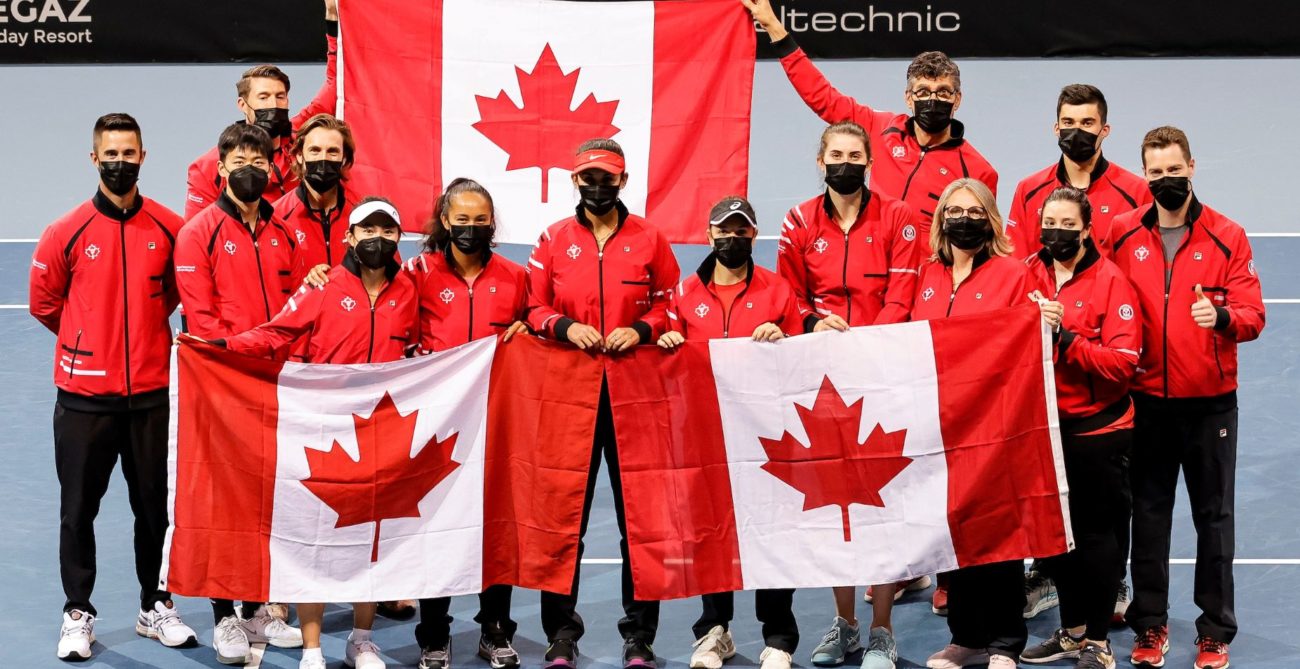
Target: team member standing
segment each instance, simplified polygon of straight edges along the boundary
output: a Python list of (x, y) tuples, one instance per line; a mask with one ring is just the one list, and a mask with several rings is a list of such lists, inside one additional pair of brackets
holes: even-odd
[(297, 187), (274, 203), (274, 213), (304, 246), (304, 259), (309, 268), (324, 265), (326, 271), (340, 262), (349, 250), (345, 226), (358, 198), (345, 188), (355, 156), (355, 144), (349, 125), (329, 114), (318, 114), (305, 122), (296, 132), (291, 150), (293, 174), (301, 181)]
[[(807, 331), (845, 330), (853, 326), (894, 323), (908, 320), (919, 263), (916, 224), (909, 206), (864, 185), (872, 163), (871, 141), (863, 128), (850, 120), (831, 124), (822, 133), (817, 161), (827, 187), (825, 192), (791, 209), (784, 219), (777, 255), (779, 274), (792, 285)], [(891, 618), (895, 594), (904, 589), (920, 590), (929, 586), (929, 577), (905, 582), (873, 586), (870, 590), (873, 614), (869, 645), (863, 666), (867, 669), (891, 667), (896, 657)], [(860, 648), (860, 633), (856, 616), (856, 592), (853, 585), (833, 589), (837, 612), (831, 628), (813, 652), (812, 663), (823, 666), (841, 665), (846, 655)]]
[(1101, 147), (1110, 131), (1107, 102), (1102, 92), (1094, 86), (1086, 84), (1070, 84), (1062, 89), (1058, 98), (1054, 129), (1062, 156), (1058, 162), (1021, 180), (1017, 186), (1010, 211), (1007, 230), (1017, 257), (1031, 257), (1042, 247), (1039, 241), (1039, 225), (1045, 200), (1057, 187), (1070, 186), (1085, 191), (1092, 206), (1092, 222), (1089, 236), (1103, 255), (1109, 255), (1112, 218), (1151, 202), (1144, 179), (1108, 161), (1102, 154)]
[[(410, 356), (418, 344), (418, 297), (414, 285), (395, 259), (401, 234), (399, 213), (389, 202), (377, 198), (364, 200), (351, 214), (347, 236), (351, 251), (328, 275), (329, 282), (322, 289), (303, 285), (273, 320), (228, 338), (216, 338), (212, 343), (249, 355), (283, 357), (292, 346), (305, 351), (305, 363), (350, 364), (390, 362)], [(371, 602), (353, 604), (353, 629), (348, 638), (344, 664), (359, 669), (382, 669), (385, 665), (371, 636), (377, 606)], [(324, 603), (304, 603), (297, 606), (302, 626), (304, 651), (299, 669), (326, 669), (320, 645)], [(306, 339), (306, 346), (295, 346), (296, 342)], [(356, 304), (367, 305), (368, 309), (354, 309)]]
[[(804, 330), (794, 294), (788, 283), (775, 273), (755, 265), (752, 259), (753, 241), (758, 233), (753, 207), (742, 197), (728, 197), (715, 204), (709, 215), (708, 234), (713, 250), (692, 276), (685, 278), (671, 294), (668, 312), (670, 329), (658, 338), (658, 346), (670, 350), (689, 340), (696, 341), (730, 337), (747, 337), (757, 341), (774, 342)], [(797, 622), (792, 609), (794, 589), (768, 589), (755, 592), (756, 616), (761, 623), (765, 646), (759, 657), (762, 669), (789, 669), (799, 639)], [(701, 616), (692, 627), (696, 640), (690, 662), (691, 669), (718, 669), (737, 652), (728, 626), (734, 616), (734, 592), (703, 595)]]
[[(438, 199), (425, 244), (425, 251), (404, 265), (417, 290), (419, 306), (420, 349), (426, 352), (446, 350), (479, 339), (504, 333), (503, 342), (526, 329), (527, 293), (526, 275), (522, 267), (491, 252), (496, 226), (494, 203), (488, 191), (475, 181), (458, 177), (449, 184)], [(521, 661), (511, 642), (517, 626), (510, 616), (512, 588), (507, 585), (491, 585), (479, 595), (480, 609), (475, 619), (482, 629), (477, 652), (495, 669), (516, 668)], [(421, 649), (420, 669), (450, 669), (451, 661), (449, 597), (424, 599), (419, 602), (421, 620), (414, 633)]]
[(958, 178), (972, 177), (984, 182), (996, 195), (998, 175), (989, 163), (964, 137), (964, 125), (952, 118), (962, 102), (960, 70), (944, 53), (932, 51), (919, 54), (908, 67), (904, 101), (912, 115), (875, 110), (836, 90), (814, 66), (776, 16), (768, 0), (741, 0), (772, 41), (788, 77), (803, 101), (828, 124), (850, 119), (863, 127), (872, 138), (873, 160), (872, 189), (904, 201), (914, 209), (915, 222), (921, 234), (924, 254), (929, 254), (929, 228), (934, 211), (934, 202), (949, 183)]
[(1126, 619), (1138, 635), (1131, 659), (1136, 666), (1160, 667), (1168, 648), (1168, 566), (1172, 512), (1180, 469), (1186, 483), (1198, 540), (1193, 600), (1202, 611), (1197, 620), (1198, 668), (1218, 669), (1229, 665), (1228, 647), (1238, 630), (1234, 610), (1234, 487), (1237, 439), (1237, 344), (1257, 338), (1266, 323), (1261, 290), (1247, 236), (1240, 225), (1200, 202), (1191, 188), (1196, 166), (1185, 133), (1167, 125), (1147, 132), (1142, 143), (1143, 167), (1154, 202), (1114, 221), (1114, 260), (1133, 282), (1142, 306), (1144, 345), (1133, 390), (1137, 410), (1132, 461), (1133, 516), (1132, 573), (1135, 594)]
[(1107, 638), (1126, 557), (1119, 538), (1127, 534), (1130, 502), (1127, 460), (1132, 441), (1134, 409), (1127, 391), (1136, 370), (1142, 335), (1136, 295), (1124, 274), (1099, 252), (1093, 241), (1092, 209), (1087, 195), (1081, 190), (1063, 186), (1052, 191), (1043, 202), (1040, 238), (1043, 248), (1026, 262), (1050, 298), (1036, 294), (1053, 329), (1056, 389), (1075, 551), (1040, 561), (1040, 568), (1059, 585), (1061, 628), (1051, 638), (1023, 652), (1020, 659), (1034, 665), (1076, 656), (1079, 669), (1114, 669), (1115, 663)]
[[(338, 92), (336, 83), (338, 24), (337, 0), (325, 0), (327, 55), (325, 80), (314, 98), (291, 120), (288, 111), (289, 77), (275, 65), (259, 65), (245, 71), (236, 85), (238, 108), (248, 124), (262, 127), (274, 140), (274, 151), (268, 155), (271, 177), (265, 187), (265, 197), (273, 202), (297, 188), (299, 176), (292, 169), (291, 150), (294, 130), (310, 118), (321, 113), (334, 114)], [(218, 171), (218, 150), (213, 148), (192, 162), (188, 169), (185, 220), (189, 220), (218, 199), (222, 189), (222, 177)]]
[[(935, 256), (922, 267), (911, 315), (913, 320), (928, 320), (991, 311), (1025, 303), (1039, 286), (1024, 263), (1008, 256), (1011, 250), (992, 191), (975, 179), (959, 179), (948, 186), (940, 197), (930, 236)], [(930, 669), (954, 669), (987, 661), (991, 669), (1014, 668), (1028, 638), (1024, 619), (1023, 562), (1014, 560), (949, 571), (948, 622), (953, 642), (927, 660)]]
[(134, 518), (134, 548), (141, 603), (135, 631), (170, 647), (194, 645), (196, 633), (182, 622), (167, 592), (158, 590), (162, 551), (168, 523), (168, 449), (170, 329), (167, 319), (178, 303), (171, 254), (182, 220), (173, 212), (140, 194), (136, 181), (145, 156), (139, 124), (128, 114), (114, 113), (102, 116), (94, 124), (91, 159), (100, 175), (99, 185), (93, 197), (47, 227), (36, 247), (29, 276), (30, 314), (57, 336), (54, 377), (57, 393), (53, 420), (56, 470), (60, 486), (59, 565), (65, 600), (57, 657), (72, 661), (90, 659), (97, 611), (90, 601), (96, 578), (94, 521), (119, 456)]
[[(260, 127), (234, 123), (219, 138), (220, 173), (227, 185), (218, 200), (192, 219), (177, 235), (175, 257), (177, 282), (184, 311), (183, 328), (196, 337), (214, 339), (230, 336), (270, 320), (283, 306), (305, 272), (302, 246), (274, 214), (271, 204), (263, 199), (272, 140)], [(243, 664), (250, 653), (250, 643), (266, 642), (281, 648), (296, 648), (302, 644), (301, 632), (272, 616), (262, 602), (245, 602), (238, 613), (230, 600), (212, 600), (215, 625), (212, 642), (220, 663)]]
[[(666, 328), (668, 293), (678, 282), (679, 272), (669, 243), (641, 217), (630, 214), (618, 195), (628, 180), (622, 148), (611, 139), (594, 139), (579, 146), (572, 177), (581, 199), (574, 216), (552, 225), (542, 235), (528, 260), (529, 304), (528, 324), (533, 331), (583, 349), (616, 354), (641, 344), (653, 344)], [(602, 383), (580, 530), (585, 535), (601, 457), (607, 462), (620, 536), (623, 617), (618, 626), (624, 641), (623, 660), (626, 667), (654, 667), (655, 661), (652, 645), (658, 627), (659, 603), (634, 599), (615, 432), (607, 387)], [(545, 667), (572, 667), (577, 660), (577, 642), (585, 631), (582, 619), (576, 611), (579, 570), (576, 564), (571, 593), (541, 593), (541, 618), (549, 644), (545, 657)], [(584, 546), (580, 537), (578, 553), (580, 559)]]

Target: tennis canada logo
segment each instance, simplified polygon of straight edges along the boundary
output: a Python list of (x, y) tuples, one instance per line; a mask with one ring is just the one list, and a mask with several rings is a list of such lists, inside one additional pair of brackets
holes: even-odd
[(227, 240), (223, 247), (223, 249), (230, 255), (234, 255), (237, 249), (236, 244), (231, 240)]
[(900, 159), (904, 157), (906, 152), (904, 147), (900, 145), (898, 146), (894, 146), (891, 150), (891, 156), (896, 159)]
[(1138, 261), (1145, 261), (1149, 257), (1150, 253), (1148, 249), (1144, 246), (1140, 246), (1133, 252)]
[(306, 233), (301, 230), (296, 230), (295, 233), (296, 238), (299, 244), (305, 243), (306, 239)]
[(90, 260), (94, 260), (100, 255), (100, 251), (99, 247), (93, 244), (89, 244), (85, 249), (85, 254)]
[(449, 288), (444, 288), (439, 294), (440, 299), (445, 303), (450, 303), (454, 299), (455, 295), (453, 291)]
[(928, 287), (922, 292), (922, 297), (923, 301), (929, 301), (934, 296), (935, 292), (932, 287)]
[(829, 243), (823, 238), (819, 237), (813, 244), (813, 248), (817, 253), (822, 254), (828, 249)]
[(349, 296), (345, 296), (340, 303), (345, 310), (349, 312), (353, 310), (357, 304), (355, 300)]
[(567, 249), (566, 254), (570, 259), (576, 260), (581, 253), (581, 249), (575, 242)]
[(694, 310), (698, 317), (703, 318), (708, 314), (710, 309), (708, 305), (704, 303), (700, 303)]

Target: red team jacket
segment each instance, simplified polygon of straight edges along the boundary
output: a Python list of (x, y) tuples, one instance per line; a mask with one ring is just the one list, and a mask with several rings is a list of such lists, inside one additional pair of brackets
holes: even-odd
[[(1242, 227), (1218, 212), (1201, 204), (1193, 195), (1187, 218), (1188, 233), (1173, 258), (1166, 258), (1157, 222), (1156, 205), (1147, 205), (1114, 220), (1113, 259), (1136, 288), (1143, 324), (1143, 348), (1133, 391), (1164, 398), (1216, 397), (1234, 391), (1237, 386), (1237, 344), (1257, 338), (1265, 325), (1265, 308), (1249, 242)], [(1219, 321), (1213, 329), (1200, 328), (1190, 316), (1197, 283), (1219, 311)], [(1172, 267), (1171, 278), (1166, 282), (1166, 262)]]
[(271, 320), (298, 286), (307, 270), (302, 247), (279, 219), (274, 216), (271, 205), (263, 199), (255, 234), (243, 223), (233, 201), (224, 192), (216, 202), (186, 224), (177, 237), (175, 257), (177, 280), (185, 315), (185, 330), (205, 340), (227, 337)]
[(652, 344), (666, 329), (668, 294), (678, 281), (679, 271), (671, 247), (664, 237), (640, 217), (632, 215), (618, 202), (620, 226), (608, 239), (602, 253), (580, 207), (576, 216), (553, 224), (543, 233), (528, 260), (529, 326), (535, 332), (558, 337), (574, 321), (591, 326), (605, 336), (618, 327), (633, 327), (641, 336), (641, 344)]
[[(175, 238), (182, 225), (181, 217), (154, 201), (139, 195), (133, 209), (122, 211), (98, 190), (96, 195), (47, 227), (35, 249), (29, 277), (29, 310), (35, 318), (57, 335), (53, 381), (61, 392), (94, 399), (94, 408), (148, 408), (133, 400), (147, 393), (166, 390), (169, 382), (169, 351), (172, 337), (168, 319), (178, 302), (172, 259)], [(167, 401), (165, 391), (143, 401), (164, 405)]]
[(909, 208), (900, 201), (870, 190), (857, 219), (846, 234), (835, 221), (829, 196), (822, 194), (793, 208), (785, 216), (777, 252), (778, 272), (793, 288), (806, 330), (811, 331), (817, 320), (831, 314), (838, 315), (852, 326), (906, 322), (912, 303), (919, 262), (917, 228)]
[(667, 314), (669, 329), (681, 333), (687, 340), (702, 340), (732, 337), (749, 337), (759, 325), (771, 322), (789, 336), (803, 332), (803, 321), (794, 292), (786, 281), (774, 272), (750, 263), (745, 281), (746, 285), (736, 297), (729, 311), (725, 311), (723, 303), (716, 294), (712, 280), (716, 260), (711, 253), (693, 275), (687, 277), (671, 292)]
[(526, 272), (522, 267), (499, 255), (489, 253), (482, 271), (471, 284), (455, 271), (447, 258), (447, 252), (431, 252), (427, 251), (405, 263), (406, 272), (415, 286), (419, 301), (420, 347), (423, 352), (442, 351), (484, 337), (498, 335), (516, 321), (525, 320), (528, 303)]
[(1136, 370), (1141, 344), (1141, 316), (1136, 295), (1129, 281), (1115, 264), (1101, 255), (1094, 244), (1087, 243), (1087, 250), (1075, 269), (1073, 276), (1057, 289), (1053, 260), (1045, 250), (1026, 260), (1027, 265), (1048, 298), (1061, 303), (1064, 309), (1055, 357), (1056, 394), (1062, 419), (1069, 420), (1091, 417), (1122, 402), (1117, 408), (1121, 414), (1128, 409), (1128, 390)]
[[(187, 192), (184, 217), (187, 222), (216, 200), (223, 190), (223, 181), (218, 172), (218, 148), (214, 146), (189, 165), (187, 176)], [(336, 80), (338, 46), (337, 41), (338, 29), (337, 22), (327, 22), (327, 62), (325, 80), (315, 96), (291, 121), (294, 131), (310, 118), (320, 113), (335, 114), (338, 94)], [(293, 136), (281, 138), (274, 154), (269, 157), (271, 163), (270, 178), (263, 197), (273, 203), (290, 193), (300, 184), (298, 178), (291, 169)]]
[(934, 206), (945, 187), (957, 178), (972, 177), (984, 183), (996, 196), (998, 175), (985, 158), (964, 139), (964, 125), (954, 119), (951, 125), (951, 139), (940, 146), (922, 147), (915, 138), (911, 119), (907, 115), (875, 110), (836, 90), (796, 44), (791, 35), (774, 44), (789, 79), (804, 102), (827, 123), (850, 120), (862, 126), (871, 138), (872, 165), (870, 178), (872, 189), (902, 200), (916, 210), (915, 219), (922, 243), (922, 256), (929, 256), (929, 232), (933, 218)]
[(305, 185), (301, 184), (275, 202), (273, 208), (275, 214), (303, 247), (305, 264), (310, 268), (323, 263), (331, 267), (339, 264), (347, 254), (350, 247), (346, 239), (350, 213), (357, 203), (356, 197), (345, 190), (342, 182), (339, 187), (339, 201), (337, 206), (328, 213), (310, 208)]
[(305, 351), (304, 362), (323, 364), (349, 364), (391, 362), (406, 357), (418, 344), (419, 324), (416, 288), (407, 275), (395, 262), (386, 271), (389, 280), (372, 306), (361, 278), (359, 264), (351, 254), (328, 273), (329, 282), (320, 289), (304, 285), (286, 303), (282, 311), (269, 322), (216, 343), (236, 352), (265, 357), (283, 357), (291, 347)]
[(1010, 257), (981, 255), (976, 257), (971, 274), (954, 291), (951, 268), (934, 258), (922, 266), (917, 284), (917, 291), (910, 318), (917, 321), (980, 313), (1022, 304), (1028, 301), (1028, 293), (1042, 288), (1022, 261)]
[[(1099, 157), (1092, 173), (1089, 186), (1085, 191), (1092, 208), (1092, 238), (1102, 255), (1110, 256), (1112, 237), (1112, 220), (1117, 216), (1152, 202), (1152, 197), (1145, 179)], [(1025, 178), (1017, 186), (1009, 215), (1006, 221), (1006, 233), (1014, 245), (1013, 256), (1026, 258), (1037, 253), (1042, 247), (1040, 242), (1042, 207), (1048, 195), (1058, 187), (1070, 186), (1062, 158), (1059, 162)]]

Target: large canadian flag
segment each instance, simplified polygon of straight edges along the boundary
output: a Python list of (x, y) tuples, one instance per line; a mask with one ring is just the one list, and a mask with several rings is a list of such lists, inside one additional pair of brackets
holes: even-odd
[(558, 0), (349, 0), (341, 3), (339, 111), (353, 128), (358, 147), (355, 171), (359, 183), (381, 184), (381, 193), (395, 200), (412, 230), (420, 230), (444, 185), (459, 176), (477, 179), (492, 192), (498, 212), (498, 240), (533, 244), (548, 224), (573, 215), (577, 195), (569, 177), (577, 147), (585, 140), (610, 136), (624, 147), (630, 181), (621, 198), (633, 212), (643, 214), (674, 242), (703, 241), (708, 206), (723, 196), (746, 192), (748, 168), (749, 121), (754, 65), (754, 31), (746, 11), (732, 0), (581, 2)]

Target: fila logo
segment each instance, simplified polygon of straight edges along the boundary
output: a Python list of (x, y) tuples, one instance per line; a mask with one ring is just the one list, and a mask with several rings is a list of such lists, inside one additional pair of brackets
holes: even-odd
[(948, 175), (948, 170), (945, 168), (940, 168), (939, 171), (940, 174), (945, 176)]
[(1228, 430), (1225, 428), (1221, 428), (1219, 432), (1219, 436), (1222, 438), (1226, 438), (1228, 435)]
[(226, 252), (231, 255), (235, 254), (237, 248), (235, 244), (232, 240), (227, 240), (223, 247)]
[(630, 253), (630, 246), (625, 246), (623, 249), (625, 253)]
[(981, 300), (982, 298), (982, 293), (977, 292), (975, 296), (976, 301), (977, 300)]
[(753, 303), (751, 302), (747, 302), (746, 304), (746, 308), (748, 309), (752, 309), (753, 307)]
[(922, 293), (922, 297), (924, 301), (929, 301), (934, 295), (935, 290), (931, 287), (927, 287)]
[(304, 231), (300, 230), (295, 230), (295, 236), (299, 244), (301, 244), (306, 241), (306, 235)]
[(1077, 301), (1076, 304), (1076, 308), (1082, 308), (1084, 305), (1085, 304), (1081, 301)]
[(1100, 212), (1104, 214), (1105, 213), (1109, 213), (1109, 207), (1105, 205), (1104, 205), (1100, 207)]
[(708, 314), (710, 310), (707, 304), (701, 302), (694, 311), (698, 317), (703, 318)]
[(489, 287), (489, 293), (493, 293), (493, 294), (497, 292), (497, 290), (496, 286), (493, 286)]
[(439, 294), (440, 299), (445, 303), (450, 303), (454, 298), (454, 292), (448, 288), (444, 288)]
[(904, 227), (902, 231), (902, 235), (905, 240), (910, 242), (914, 240), (916, 236), (916, 231), (913, 225), (909, 224)]
[(870, 236), (869, 236), (865, 238), (866, 243), (873, 243), (873, 238)]
[(1138, 261), (1145, 261), (1149, 257), (1150, 253), (1148, 249), (1143, 245), (1134, 250), (1134, 254)]
[(1193, 258), (1196, 261), (1201, 261), (1203, 257), (1202, 252), (1195, 252)]
[(829, 245), (829, 243), (823, 238), (819, 237), (812, 246), (817, 253), (822, 254), (825, 252)]
[(566, 250), (566, 255), (575, 261), (581, 253), (581, 249), (575, 242)]
[(396, 301), (394, 300), (390, 300), (389, 304), (390, 308), (395, 308), (396, 306)]
[(93, 244), (89, 244), (85, 249), (85, 254), (90, 260), (94, 260), (100, 255), (100, 251), (99, 247)]
[(349, 296), (345, 296), (340, 303), (343, 308), (347, 311), (351, 311), (355, 308), (356, 304), (355, 300)]
[(1127, 304), (1122, 304), (1118, 310), (1118, 314), (1121, 319), (1126, 321), (1134, 319), (1134, 311), (1131, 305)]
[(271, 246), (278, 246), (278, 239), (272, 237), (271, 242)]
[(904, 157), (905, 153), (905, 148), (902, 146), (894, 146), (891, 150), (892, 157), (897, 158), (895, 159)]
[(155, 250), (156, 248), (156, 242), (152, 241), (148, 242), (147, 247), (150, 250)]

